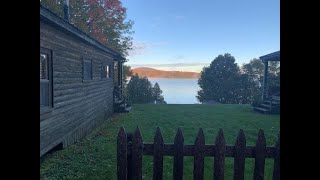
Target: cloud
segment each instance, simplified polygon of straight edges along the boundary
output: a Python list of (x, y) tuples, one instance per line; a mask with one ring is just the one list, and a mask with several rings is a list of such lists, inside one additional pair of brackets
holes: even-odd
[(160, 21), (161, 19), (161, 17), (159, 16), (155, 16), (157, 17), (153, 17), (152, 20), (155, 21)]
[(180, 60), (185, 58), (185, 56), (181, 55), (176, 55), (178, 56), (173, 56), (173, 59), (176, 60)]
[(146, 54), (149, 53), (150, 49), (150, 44), (146, 43), (148, 42), (138, 41), (133, 41), (132, 44), (133, 42), (132, 47), (132, 49), (128, 51), (130, 57), (131, 55), (131, 57), (134, 56), (142, 54)]
[(133, 43), (132, 48), (133, 49), (129, 50), (129, 56), (131, 57), (143, 54), (147, 54), (151, 53), (152, 48), (156, 47), (154, 46), (159, 46), (168, 44), (169, 43), (164, 41), (162, 42), (149, 42), (145, 41), (133, 40)]
[(185, 19), (185, 16), (181, 15), (176, 15), (173, 17), (177, 20), (181, 20)]
[(150, 24), (151, 28), (155, 29), (160, 26), (161, 17), (157, 16), (158, 17), (153, 17), (152, 19), (152, 23)]
[(160, 23), (156, 22), (154, 23), (152, 23), (150, 24), (151, 28), (155, 28), (154, 29), (160, 26)]
[[(151, 27), (153, 29), (157, 29), (159, 26), (160, 28), (161, 22), (163, 19), (164, 18), (162, 18), (158, 16), (156, 17), (151, 18), (150, 28)], [(167, 18), (172, 19), (173, 19), (177, 21), (181, 21), (181, 20), (185, 19), (185, 16), (182, 15), (168, 14), (164, 19), (169, 19)]]

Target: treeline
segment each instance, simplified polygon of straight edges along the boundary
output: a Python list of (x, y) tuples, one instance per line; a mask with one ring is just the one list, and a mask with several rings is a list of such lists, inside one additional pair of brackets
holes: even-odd
[[(204, 67), (201, 73), (198, 83), (201, 89), (198, 92), (197, 98), (200, 102), (204, 102), (212, 100), (225, 104), (250, 104), (257, 103), (261, 98), (262, 87), (264, 71), (264, 66), (260, 59), (253, 59), (249, 63), (243, 64), (240, 68), (235, 62), (235, 58), (227, 53), (215, 58), (208, 67)], [(275, 94), (280, 91), (280, 62), (269, 62), (268, 83), (268, 91), (269, 95)]]

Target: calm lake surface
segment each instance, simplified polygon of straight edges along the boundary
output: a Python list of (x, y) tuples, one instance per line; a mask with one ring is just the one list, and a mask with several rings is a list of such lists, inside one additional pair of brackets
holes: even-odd
[(162, 94), (164, 97), (165, 101), (169, 104), (192, 104), (199, 103), (196, 98), (197, 92), (200, 89), (197, 83), (197, 79), (177, 79), (157, 78), (148, 78), (151, 82), (153, 86), (156, 82), (157, 82), (163, 92)]

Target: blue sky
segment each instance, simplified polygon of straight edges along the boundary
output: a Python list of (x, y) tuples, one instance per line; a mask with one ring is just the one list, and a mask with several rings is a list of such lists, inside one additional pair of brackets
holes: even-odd
[(128, 64), (132, 67), (146, 66), (164, 70), (201, 71), (202, 67), (208, 64), (216, 57), (220, 54), (229, 53), (234, 56), (238, 64), (247, 63), (252, 59), (276, 51), (280, 50), (280, 0), (170, 0), (121, 0), (123, 4), (127, 9), (127, 18), (135, 22), (133, 29), (135, 33), (133, 36), (134, 49), (130, 52)]

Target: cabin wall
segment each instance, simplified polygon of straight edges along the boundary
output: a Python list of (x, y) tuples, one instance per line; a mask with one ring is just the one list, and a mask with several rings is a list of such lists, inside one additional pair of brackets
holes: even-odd
[[(113, 57), (104, 52), (84, 43), (83, 41), (64, 32), (50, 25), (40, 21), (40, 47), (48, 49), (52, 51), (53, 86), (53, 110), (44, 114), (40, 114), (40, 156), (41, 156), (57, 145), (63, 142), (63, 148), (81, 139), (94, 128), (109, 117), (113, 112), (113, 70), (114, 66)], [(91, 59), (93, 68), (92, 69), (93, 80), (83, 80), (83, 57)], [(101, 67), (102, 63), (109, 66), (111, 77), (107, 79), (101, 78)]]

